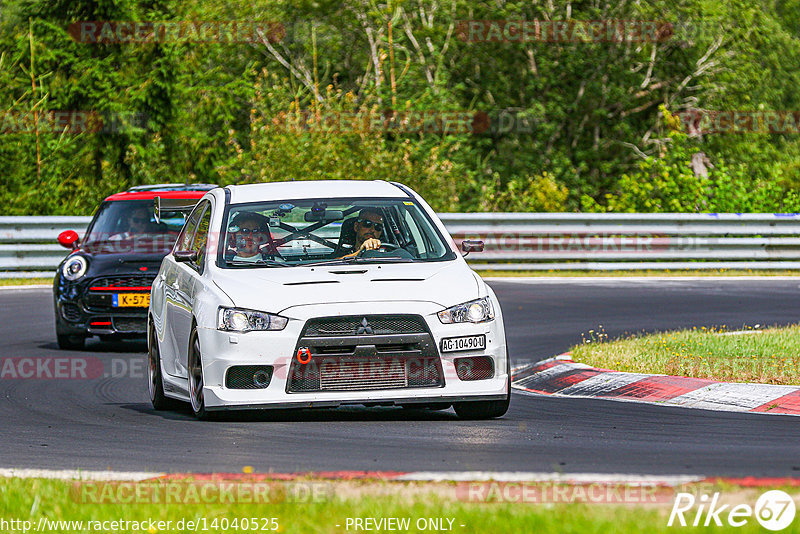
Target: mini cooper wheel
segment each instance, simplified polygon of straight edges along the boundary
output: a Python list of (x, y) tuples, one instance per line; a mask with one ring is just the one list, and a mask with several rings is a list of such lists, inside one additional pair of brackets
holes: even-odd
[(164, 393), (161, 368), (160, 355), (154, 325), (151, 320), (148, 329), (148, 387), (152, 406), (156, 410), (165, 410), (177, 408), (179, 404), (176, 400), (166, 397)]
[(193, 413), (197, 419), (209, 419), (209, 415), (205, 407), (203, 389), (204, 384), (203, 380), (202, 359), (200, 349), (199, 340), (196, 328), (191, 333), (189, 345), (188, 385), (190, 401)]
[(86, 336), (79, 335), (57, 334), (57, 342), (60, 349), (65, 350), (82, 350), (85, 346)]

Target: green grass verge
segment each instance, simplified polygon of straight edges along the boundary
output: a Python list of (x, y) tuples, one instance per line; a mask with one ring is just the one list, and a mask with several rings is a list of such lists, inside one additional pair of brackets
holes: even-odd
[(571, 348), (574, 361), (602, 368), (628, 372), (649, 373), (705, 378), (729, 382), (750, 382), (776, 384), (800, 384), (800, 326), (757, 330), (751, 327), (744, 327), (745, 334), (731, 335), (724, 324), (721, 328), (696, 327), (690, 330), (658, 333), (647, 335), (633, 335), (610, 342), (602, 327), (583, 335), (583, 344)]
[(659, 277), (717, 277), (721, 276), (730, 277), (765, 276), (800, 276), (800, 271), (794, 270), (757, 270), (745, 269), (741, 270), (727, 269), (687, 270), (676, 270), (636, 270), (602, 271), (560, 270), (551, 270), (509, 271), (487, 270), (476, 271), (484, 277), (607, 277), (611, 278), (618, 277), (644, 277), (648, 276)]
[[(442, 493), (425, 493), (425, 484), (374, 483), (366, 488), (374, 494), (355, 497), (332, 495), (324, 499), (299, 499), (311, 502), (226, 503), (108, 504), (86, 503), (74, 488), (75, 482), (37, 479), (0, 479), (0, 519), (31, 521), (34, 529), (42, 517), (50, 521), (83, 521), (82, 530), (72, 526), (50, 524), (38, 532), (89, 532), (87, 521), (171, 521), (169, 528), (137, 530), (133, 525), (118, 524), (114, 532), (194, 532), (185, 521), (199, 522), (198, 532), (224, 532), (222, 518), (228, 521), (228, 532), (333, 533), (355, 532), (354, 528), (346, 529), (347, 518), (409, 518), (411, 528), (402, 531), (418, 532), (417, 519), (436, 518), (452, 519), (452, 531), (459, 533), (516, 532), (559, 533), (633, 533), (674, 532), (676, 527), (666, 527), (674, 497), (672, 492), (662, 503), (653, 505), (475, 503), (444, 497)], [(753, 506), (759, 493), (749, 489), (737, 494), (735, 488), (727, 488), (723, 494)], [(230, 527), (235, 518), (258, 518), (258, 530)], [(747, 525), (736, 532), (758, 532), (760, 528), (752, 517)], [(265, 524), (263, 518), (276, 518), (277, 529), (271, 521), (264, 531), (261, 527)], [(707, 531), (707, 526), (699, 529), (677, 527), (682, 531)], [(175, 528), (182, 519), (184, 528)], [(380, 491), (390, 485), (393, 491)]]
[(28, 279), (0, 279), (0, 286), (8, 286), (31, 285), (44, 284), (48, 285), (52, 285), (54, 279), (50, 278), (32, 278)]

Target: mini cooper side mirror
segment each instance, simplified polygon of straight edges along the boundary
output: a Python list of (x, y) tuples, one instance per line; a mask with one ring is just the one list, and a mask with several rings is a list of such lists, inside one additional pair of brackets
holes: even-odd
[(180, 263), (187, 263), (196, 262), (198, 258), (198, 254), (197, 251), (191, 250), (179, 250), (175, 251), (173, 255), (176, 261)]
[(481, 240), (464, 240), (460, 243), (464, 258), (471, 252), (482, 252), (484, 249), (484, 242)]
[(63, 247), (69, 249), (74, 250), (78, 247), (79, 243), (79, 237), (76, 232), (71, 230), (67, 230), (59, 234), (57, 238), (58, 243)]

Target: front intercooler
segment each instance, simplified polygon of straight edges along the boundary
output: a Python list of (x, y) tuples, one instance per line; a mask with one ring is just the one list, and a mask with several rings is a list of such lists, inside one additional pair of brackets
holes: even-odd
[(411, 315), (372, 315), (317, 318), (308, 321), (302, 331), (290, 369), (286, 392), (297, 393), (328, 391), (357, 391), (444, 386), (444, 378), (439, 355), (432, 337), (422, 317)]

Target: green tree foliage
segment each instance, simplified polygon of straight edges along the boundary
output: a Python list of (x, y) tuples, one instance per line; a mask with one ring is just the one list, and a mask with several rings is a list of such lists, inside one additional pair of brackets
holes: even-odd
[[(699, 134), (677, 120), (684, 110), (800, 110), (800, 3), (796, 0), (623, 0), (611, 3), (562, 1), (370, 0), (281, 0), (246, 2), (151, 0), (13, 0), (0, 7), (0, 157), (2, 214), (88, 214), (104, 196), (132, 185), (167, 182), (241, 183), (332, 178), (383, 179), (408, 183), (441, 211), (797, 211), (800, 185), (800, 135), (788, 133)], [(282, 32), (262, 34), (252, 41), (193, 42), (185, 40), (100, 43), (77, 42), (69, 33), (70, 24), (80, 21), (240, 21), (281, 23)], [(594, 40), (473, 41), (464, 21), (560, 21), (635, 20), (670, 22), (672, 31), (655, 42)], [(390, 110), (400, 113), (473, 113), (475, 130), (328, 127), (330, 117), (388, 116)], [(13, 121), (54, 110), (91, 111), (104, 119), (102, 129), (77, 133), (14, 127)]]

